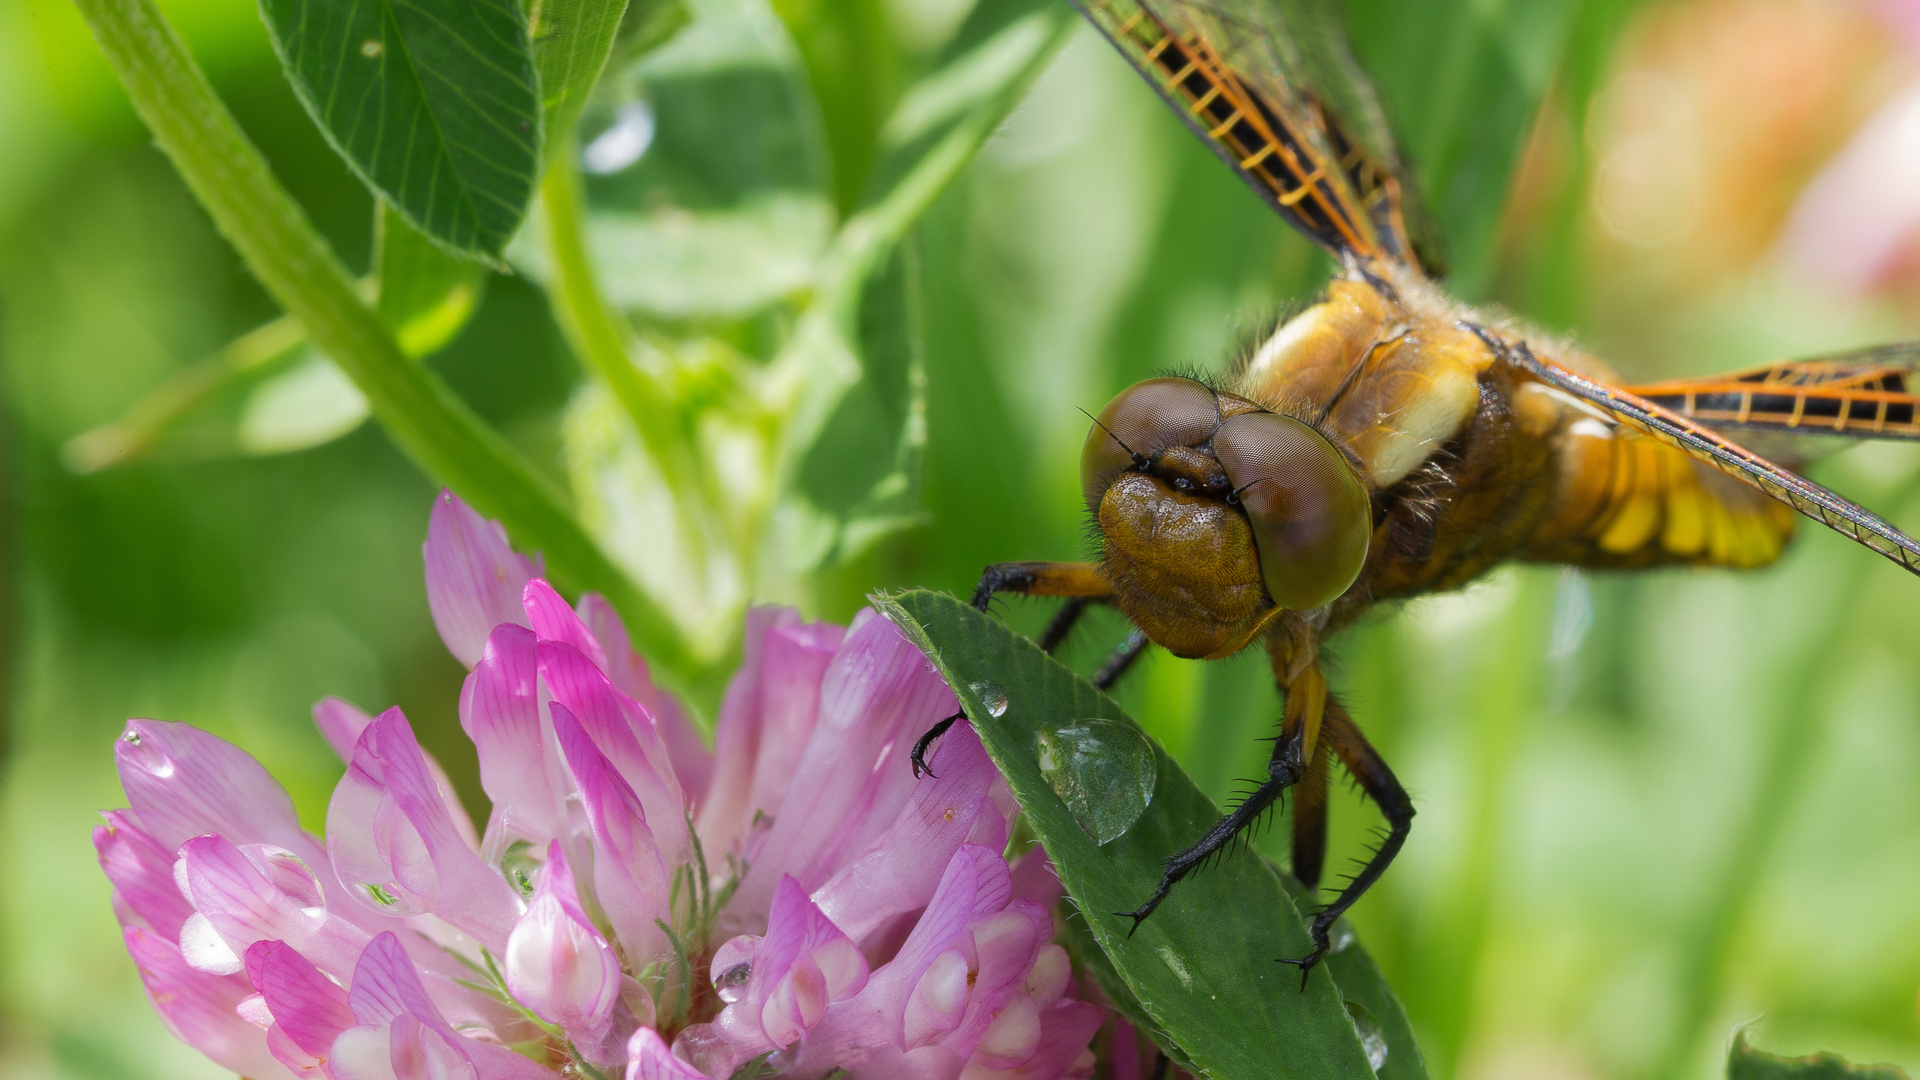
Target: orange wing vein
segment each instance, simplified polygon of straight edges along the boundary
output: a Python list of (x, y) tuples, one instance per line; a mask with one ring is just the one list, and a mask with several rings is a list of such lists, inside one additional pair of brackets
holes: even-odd
[(1294, 94), (1295, 101), (1281, 101), (1255, 90), (1226, 61), (1201, 29), (1179, 33), (1136, 0), (1073, 0), (1193, 130), (1291, 226), (1336, 256), (1352, 255), (1363, 259), (1390, 258), (1411, 263), (1398, 178), (1370, 159), (1356, 141), (1346, 136), (1310, 95)]
[(1913, 376), (1920, 365), (1920, 342), (1910, 342), (1815, 359), (1783, 361), (1721, 375), (1668, 380), (1626, 388), (1633, 394), (1718, 429), (1730, 427), (1788, 433), (1874, 439), (1920, 439), (1920, 395), (1914, 392)]
[(1754, 487), (1791, 508), (1920, 575), (1920, 544), (1870, 511), (1758, 455), (1681, 414), (1626, 388), (1611, 386), (1560, 365), (1536, 357), (1524, 342), (1509, 344), (1483, 334), (1504, 359), (1537, 378), (1594, 405), (1622, 423)]

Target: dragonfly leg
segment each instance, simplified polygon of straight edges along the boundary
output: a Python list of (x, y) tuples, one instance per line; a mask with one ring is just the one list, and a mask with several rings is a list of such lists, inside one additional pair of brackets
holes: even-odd
[(972, 604), (977, 610), (986, 611), (994, 595), (1005, 592), (1036, 596), (1075, 597), (1098, 599), (1111, 595), (1111, 585), (1097, 564), (1064, 562), (1017, 562), (993, 564), (986, 567), (972, 598)]
[(1296, 784), (1307, 772), (1303, 725), (1294, 725), (1290, 733), (1284, 730), (1269, 763), (1269, 777), (1255, 791), (1212, 826), (1198, 841), (1169, 859), (1159, 885), (1145, 903), (1132, 911), (1114, 913), (1133, 920), (1130, 935), (1157, 907), (1176, 883), (1227, 847), (1242, 831), (1252, 824), (1290, 787)]
[(1291, 863), (1294, 876), (1309, 890), (1316, 889), (1323, 869), (1327, 839), (1328, 745), (1322, 740), (1314, 751), (1306, 774), (1294, 789), (1292, 807)]
[(922, 776), (934, 777), (935, 775), (925, 759), (925, 755), (929, 748), (957, 722), (966, 718), (965, 712), (961, 711), (938, 722), (917, 740), (910, 754), (911, 767), (916, 780)]
[(1041, 649), (1053, 656), (1093, 599), (1089, 597), (1080, 596), (1070, 598), (1062, 605), (1045, 629), (1038, 643)]
[(1301, 967), (1303, 980), (1312, 967), (1330, 951), (1330, 930), (1334, 923), (1379, 879), (1406, 841), (1415, 812), (1409, 796), (1339, 703), (1328, 697), (1320, 736), (1386, 817), (1389, 828), (1386, 838), (1330, 905), (1316, 914), (1310, 929), (1315, 948), (1306, 957), (1281, 961)]
[(1094, 674), (1091, 680), (1096, 687), (1104, 691), (1108, 689), (1131, 668), (1150, 642), (1145, 633), (1136, 628), (1131, 631), (1126, 639)]

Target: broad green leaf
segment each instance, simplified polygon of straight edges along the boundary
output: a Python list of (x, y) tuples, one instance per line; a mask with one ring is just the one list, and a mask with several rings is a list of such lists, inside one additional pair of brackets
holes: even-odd
[[(532, 6), (536, 21), (532, 29), (533, 53), (541, 92), (544, 128), (553, 147), (570, 147), (568, 136), (579, 117), (613, 49), (629, 0), (542, 0)], [(641, 6), (650, 10), (658, 6), (643, 0)]]
[[(1393, 1019), (1364, 997), (1377, 987), (1342, 993), (1332, 962), (1313, 969), (1303, 988), (1297, 971), (1276, 961), (1305, 954), (1312, 947), (1299, 913), (1271, 864), (1244, 850), (1225, 856), (1179, 884), (1156, 912), (1129, 936), (1130, 919), (1110, 913), (1135, 907), (1150, 894), (1166, 859), (1217, 821), (1219, 811), (1156, 745), (1152, 802), (1129, 829), (1103, 846), (1088, 834), (1041, 770), (1039, 735), (1094, 720), (1134, 726), (1113, 701), (1004, 626), (947, 595), (916, 591), (880, 599), (881, 608), (920, 645), (959, 694), (970, 719), (1050, 855), (1090, 934), (1135, 999), (1151, 1033), (1176, 1047), (1204, 1075), (1221, 1080), (1372, 1078), (1375, 1074), (1344, 1000), (1358, 999), (1378, 1025)], [(982, 699), (1005, 697), (998, 716)]]
[[(1329, 955), (1325, 962), (1366, 1045), (1369, 1023), (1381, 1042), (1367, 1049), (1376, 1058), (1382, 1048), (1386, 1054), (1375, 1070), (1380, 1080), (1428, 1080), (1426, 1064), (1405, 1009), (1346, 920), (1342, 918), (1332, 929), (1337, 950)], [(1293, 876), (1275, 870), (1298, 909), (1315, 908), (1322, 900), (1311, 895)]]
[(476, 308), (485, 283), (485, 271), (479, 265), (450, 256), (382, 203), (376, 210), (376, 261), (374, 269), (378, 292), (377, 310), (383, 323), (392, 330), (403, 351), (415, 358), (428, 356), (447, 345), (464, 326)]
[(1906, 1080), (1906, 1073), (1891, 1065), (1854, 1066), (1847, 1063), (1837, 1055), (1826, 1053), (1800, 1058), (1784, 1058), (1753, 1049), (1743, 1033), (1735, 1038), (1728, 1060), (1728, 1080)]
[(418, 229), (452, 250), (496, 262), (526, 213), (536, 183), (542, 130), (538, 83), (524, 12), (516, 0), (263, 0), (261, 7), (275, 47), (300, 99), (353, 170)]

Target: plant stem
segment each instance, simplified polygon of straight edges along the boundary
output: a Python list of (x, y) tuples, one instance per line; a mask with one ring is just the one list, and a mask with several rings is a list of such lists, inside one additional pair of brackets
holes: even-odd
[(397, 343), (361, 299), (352, 278), (270, 170), (219, 98), (172, 26), (150, 0), (76, 0), (76, 4), (156, 141), (256, 277), (285, 309), (304, 324), (312, 339), (358, 386), (394, 442), (432, 478), (454, 490), (484, 514), (501, 519), (520, 544), (541, 551), (560, 584), (601, 592), (625, 615), (637, 644), (655, 661), (687, 677), (688, 656), (670, 622), (603, 553), (569, 514), (560, 498), (498, 434), (486, 425), (430, 370), (407, 360)]
[(697, 485), (704, 472), (681, 424), (682, 410), (659, 380), (633, 362), (631, 328), (603, 297), (586, 247), (581, 194), (570, 151), (558, 150), (552, 153), (540, 189), (540, 204), (545, 217), (545, 236), (553, 269), (552, 303), (557, 318), (574, 352), (585, 366), (606, 383), (623, 408), (679, 505), (686, 506), (714, 495)]

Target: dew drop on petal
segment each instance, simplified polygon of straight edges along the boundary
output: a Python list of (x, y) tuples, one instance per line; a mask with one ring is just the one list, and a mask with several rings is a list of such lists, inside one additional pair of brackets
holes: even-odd
[(1009, 701), (1006, 691), (996, 683), (989, 681), (978, 681), (970, 684), (970, 690), (982, 703), (992, 717), (998, 718), (1006, 713)]
[(1118, 720), (1078, 719), (1066, 726), (1041, 732), (1038, 737), (1038, 756), (1041, 773), (1081, 827), (1100, 846), (1123, 835), (1141, 817), (1152, 799), (1157, 778), (1157, 763), (1151, 743), (1135, 728)]
[(1387, 1061), (1389, 1049), (1383, 1030), (1370, 1011), (1358, 1002), (1348, 999), (1344, 1003), (1361, 1045), (1367, 1056), (1371, 1068), (1377, 1075)]

